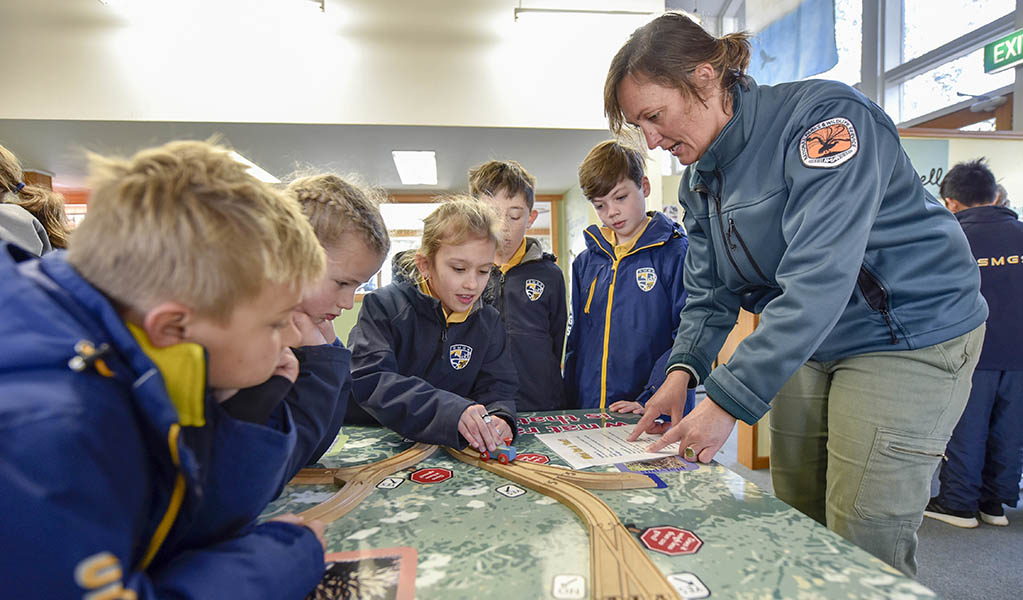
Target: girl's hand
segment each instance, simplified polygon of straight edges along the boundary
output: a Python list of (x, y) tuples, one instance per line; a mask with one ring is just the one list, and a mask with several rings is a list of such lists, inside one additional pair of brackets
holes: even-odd
[[(297, 310), (292, 313), (292, 317), (295, 325), (301, 335), (298, 347), (307, 346), (323, 345), (329, 343), (325, 338), (321, 326), (315, 322), (309, 315), (301, 311)], [(332, 334), (330, 341), (333, 341), (334, 337)]]
[(284, 377), (293, 383), (296, 381), (299, 370), (299, 362), (291, 350), (292, 349), (286, 347), (282, 352), (277, 367), (272, 375)]
[(609, 406), (609, 410), (612, 412), (623, 413), (627, 414), (632, 413), (640, 415), (644, 414), (645, 410), (644, 406), (638, 402), (632, 401), (616, 401)]
[(482, 451), (484, 449), (492, 451), (503, 442), (502, 432), (508, 428), (507, 424), (501, 418), (488, 415), (486, 407), (479, 404), (474, 404), (465, 409), (458, 422), (458, 431), (469, 443), (474, 449)]

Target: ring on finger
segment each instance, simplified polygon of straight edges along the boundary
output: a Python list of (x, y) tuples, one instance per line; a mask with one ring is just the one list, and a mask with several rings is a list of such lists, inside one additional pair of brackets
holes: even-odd
[(483, 416), (482, 419), (484, 423), (488, 424), (492, 422), (492, 418), (489, 414)]
[(687, 446), (684, 451), (683, 456), (687, 460), (692, 462), (696, 460), (697, 454), (692, 446)]

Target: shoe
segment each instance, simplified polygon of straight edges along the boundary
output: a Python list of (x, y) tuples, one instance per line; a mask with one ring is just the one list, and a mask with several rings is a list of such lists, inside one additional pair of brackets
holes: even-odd
[(954, 526), (962, 528), (975, 528), (979, 526), (978, 520), (973, 512), (969, 511), (961, 511), (949, 509), (939, 502), (937, 496), (930, 500), (925, 509), (924, 516), (939, 520)]
[(999, 526), (1007, 526), (1009, 522), (1005, 514), (1003, 506), (1000, 502), (982, 502), (980, 505), (980, 516), (982, 521), (990, 525)]

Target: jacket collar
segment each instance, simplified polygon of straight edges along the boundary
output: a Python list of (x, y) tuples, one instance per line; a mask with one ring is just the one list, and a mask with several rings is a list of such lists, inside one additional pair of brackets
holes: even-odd
[[(714, 173), (725, 170), (738, 156), (746, 146), (751, 136), (756, 119), (756, 113), (760, 92), (754, 80), (747, 75), (731, 89), (733, 104), (733, 115), (697, 162), (689, 167), (689, 189), (695, 192), (701, 183), (708, 186), (715, 186), (719, 183)], [(719, 191), (711, 187), (715, 194)]]
[[(482, 294), (474, 303), (471, 309), (465, 313), (455, 313), (449, 318), (440, 301), (428, 293), (424, 293), (421, 288), (421, 284), (408, 272), (400, 270), (394, 273), (394, 280), (391, 285), (396, 285), (412, 306), (421, 311), (435, 316), (442, 324), (460, 322), (466, 320), (482, 307)], [(465, 316), (459, 320), (453, 318), (456, 314)]]
[(1010, 220), (1018, 220), (1018, 214), (1008, 207), (991, 205), (986, 205), (969, 208), (955, 213), (955, 217), (962, 224), (992, 222)]
[[(57, 251), (47, 254), (37, 262), (42, 275), (50, 279), (55, 285), (47, 286), (49, 294), (88, 331), (87, 335), (97, 337), (89, 341), (97, 345), (106, 342), (111, 344), (122, 364), (112, 368), (114, 376), (132, 387), (133, 401), (144, 417), (158, 433), (161, 439), (166, 440), (171, 427), (180, 423), (176, 407), (170, 400), (159, 369), (141, 348), (108, 298), (86, 281), (66, 260), (66, 251)], [(190, 477), (194, 477), (198, 469), (194, 456), (189, 452), (183, 452), (180, 457), (182, 465)]]
[[(680, 226), (667, 218), (663, 213), (656, 211), (649, 211), (645, 213), (651, 218), (645, 229), (635, 241), (632, 252), (636, 252), (653, 245), (661, 245), (675, 235), (681, 235)], [(600, 255), (615, 256), (614, 245), (607, 240), (598, 225), (591, 225), (586, 228), (584, 237), (588, 249)]]

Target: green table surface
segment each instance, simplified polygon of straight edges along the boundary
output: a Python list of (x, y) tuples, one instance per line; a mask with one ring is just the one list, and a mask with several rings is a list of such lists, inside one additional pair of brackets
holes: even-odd
[[(399, 593), (385, 585), (362, 585), (354, 595), (363, 598), (493, 598), (524, 599), (589, 597), (589, 544), (586, 529), (573, 512), (553, 499), (530, 490), (511, 498), (496, 491), (511, 482), (438, 451), (415, 467), (394, 473), (391, 489), (377, 489), (349, 514), (327, 525), (326, 534), (328, 553), (405, 548), (406, 563), (414, 562), (414, 592), (409, 579)], [(659, 473), (665, 488), (593, 492), (616, 512), (621, 520), (637, 536), (650, 527), (673, 526), (693, 532), (704, 543), (694, 555), (670, 556), (651, 550), (648, 554), (665, 575), (699, 580), (713, 598), (783, 598), (890, 598), (905, 599), (935, 597), (933, 592), (901, 574), (723, 466), (712, 463), (690, 471)], [(566, 464), (534, 435), (572, 428), (635, 423), (636, 417), (579, 410), (560, 413), (524, 413), (519, 416), (518, 452), (548, 455), (551, 464)], [(346, 426), (341, 433), (349, 437), (339, 452), (320, 461), (326, 467), (350, 466), (382, 460), (412, 446), (388, 429)], [(264, 517), (309, 509), (332, 496), (337, 489), (331, 485), (289, 485), (264, 513)], [(439, 483), (417, 483), (410, 478), (416, 470), (438, 467), (451, 470), (453, 476)], [(381, 563), (366, 559), (358, 569), (365, 581)], [(698, 585), (689, 588), (690, 597), (705, 597)], [(594, 470), (619, 471), (612, 465)]]

